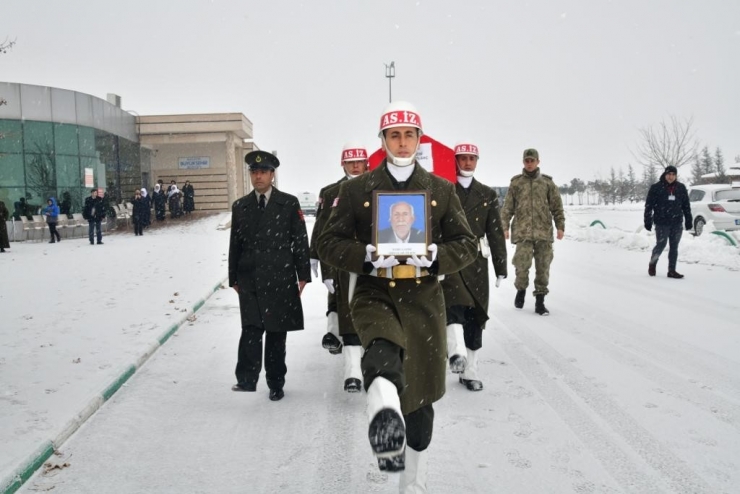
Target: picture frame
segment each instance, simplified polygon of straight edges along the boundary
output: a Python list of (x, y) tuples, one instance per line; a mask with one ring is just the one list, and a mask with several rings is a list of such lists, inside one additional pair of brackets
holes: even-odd
[(431, 225), (430, 194), (428, 190), (401, 191), (381, 191), (375, 190), (373, 194), (373, 220), (372, 243), (376, 249), (373, 259), (383, 256), (395, 256), (399, 261), (403, 261), (412, 256), (425, 256), (429, 254), (428, 247), (431, 242)]

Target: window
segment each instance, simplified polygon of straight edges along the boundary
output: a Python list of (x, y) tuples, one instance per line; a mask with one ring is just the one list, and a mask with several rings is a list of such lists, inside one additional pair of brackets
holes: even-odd
[(57, 155), (79, 155), (79, 150), (77, 132), (77, 126), (68, 124), (54, 124), (54, 132), (55, 150)]
[(740, 201), (740, 188), (732, 188), (734, 189), (729, 189), (717, 191), (715, 195), (715, 200), (720, 201)]
[(690, 191), (689, 198), (690, 202), (695, 202), (700, 201), (704, 198), (705, 192), (701, 190), (695, 189), (694, 189)]

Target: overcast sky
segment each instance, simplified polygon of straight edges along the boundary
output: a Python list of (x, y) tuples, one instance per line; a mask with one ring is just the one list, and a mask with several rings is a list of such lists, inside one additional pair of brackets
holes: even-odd
[[(109, 92), (121, 95), (124, 109), (143, 114), (242, 112), (252, 121), (258, 147), (279, 152), (282, 189), (292, 192), (315, 190), (340, 178), (339, 155), (344, 142), (356, 140), (376, 150), (378, 119), (389, 99), (384, 63), (396, 62), (393, 98), (411, 101), (421, 114), (426, 133), (450, 146), (460, 139), (472, 139), (482, 149), (477, 178), (491, 185), (506, 185), (521, 169), (521, 153), (526, 146), (539, 148), (543, 170), (561, 184), (577, 176), (588, 181), (635, 162), (631, 153), (639, 139), (638, 130), (673, 116), (693, 119), (698, 140), (713, 149), (721, 146), (729, 166), (740, 150), (740, 0), (602, 0), (466, 1), (394, 0), (257, 1), (189, 0), (64, 1), (4, 0), (0, 6), (0, 39), (16, 39), (17, 45), (0, 59), (0, 80), (72, 89), (104, 98)], [(691, 171), (681, 170), (686, 180)]]

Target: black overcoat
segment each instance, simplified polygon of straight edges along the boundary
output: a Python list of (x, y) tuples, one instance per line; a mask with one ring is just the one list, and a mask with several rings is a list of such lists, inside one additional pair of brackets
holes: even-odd
[(242, 322), (242, 326), (253, 325), (272, 332), (299, 330), (304, 328), (302, 307), (297, 281), (311, 282), (308, 238), (305, 223), (298, 199), (294, 196), (280, 191), (273, 187), (271, 194), (264, 211), (259, 209), (257, 197), (254, 191), (233, 203), (229, 259), (229, 287), (238, 284)]

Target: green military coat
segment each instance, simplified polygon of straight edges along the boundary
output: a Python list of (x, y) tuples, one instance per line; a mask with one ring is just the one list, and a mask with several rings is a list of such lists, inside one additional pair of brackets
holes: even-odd
[[(456, 184), (456, 190), (472, 232), (479, 241), (478, 245), (480, 248), (480, 237), (486, 237), (489, 245), (490, 255), (496, 276), (507, 276), (507, 252), (503, 229), (500, 217), (500, 211), (497, 192), (474, 179), (466, 190), (460, 184)], [(456, 273), (446, 276), (442, 283), (446, 307), (457, 305), (475, 307), (476, 319), (481, 328), (485, 328), (485, 323), (488, 319), (489, 291), (488, 260), (479, 249), (475, 261)]]
[(525, 172), (512, 178), (501, 212), (501, 217), (504, 228), (508, 229), (513, 217), (511, 240), (514, 245), (520, 241), (553, 241), (553, 221), (558, 230), (565, 230), (565, 217), (561, 197), (557, 187), (550, 176), (540, 173), (539, 167), (531, 177)]
[[(372, 203), (374, 190), (389, 191), (394, 190), (385, 161), (377, 169), (342, 184), (328, 221), (319, 238), (318, 251), (321, 258), (336, 268), (359, 274), (350, 307), (355, 327), (364, 347), (379, 338), (388, 340), (404, 349), (404, 372), (406, 385), (400, 396), (403, 414), (407, 414), (438, 400), (444, 395), (447, 353), (445, 333), (446, 321), (443, 293), (436, 276), (392, 280), (364, 274), (363, 267), (366, 255), (366, 246), (371, 243), (374, 224)], [(431, 230), (432, 242), (437, 245), (438, 274), (446, 275), (459, 271), (475, 259), (477, 248), (453, 184), (428, 172), (415, 163), (415, 169), (409, 180), (407, 191), (430, 190)]]
[(342, 336), (356, 334), (348, 302), (349, 280), (349, 274), (345, 271), (334, 269), (320, 258), (317, 248), (318, 240), (321, 231), (326, 224), (331, 212), (331, 206), (338, 195), (341, 183), (348, 180), (347, 176), (335, 183), (321, 189), (320, 196), (320, 203), (316, 218), (316, 222), (312, 231), (311, 246), (312, 258), (321, 260), (322, 280), (329, 279), (334, 280), (335, 294), (329, 293), (329, 307), (332, 303), (336, 306), (339, 323), (339, 331)]

